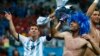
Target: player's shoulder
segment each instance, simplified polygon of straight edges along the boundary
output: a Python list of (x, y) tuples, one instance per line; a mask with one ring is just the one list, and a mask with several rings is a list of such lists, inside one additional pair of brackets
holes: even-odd
[(42, 41), (46, 39), (46, 36), (41, 36), (38, 38)]
[(89, 42), (87, 40), (82, 37), (80, 37), (80, 42), (85, 43), (83, 44), (87, 44)]
[(67, 35), (72, 35), (72, 33), (67, 31), (64, 31), (66, 32), (62, 32)]
[(64, 38), (72, 38), (72, 33), (67, 31), (65, 31), (64, 33), (63, 31)]
[(41, 36), (38, 38), (46, 38), (46, 36)]

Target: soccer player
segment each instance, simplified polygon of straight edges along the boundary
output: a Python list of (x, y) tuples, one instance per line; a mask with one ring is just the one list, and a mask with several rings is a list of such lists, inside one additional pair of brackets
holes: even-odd
[(5, 16), (6, 18), (9, 22), (9, 26), (11, 34), (16, 38), (14, 39), (16, 39), (22, 42), (24, 49), (24, 56), (43, 56), (43, 44), (47, 39), (48, 41), (51, 40), (51, 37), (45, 36), (40, 36), (40, 32), (38, 26), (33, 24), (31, 25), (29, 31), (28, 30), (29, 36), (29, 37), (24, 36), (16, 32), (12, 19), (12, 15), (11, 14), (6, 12)]

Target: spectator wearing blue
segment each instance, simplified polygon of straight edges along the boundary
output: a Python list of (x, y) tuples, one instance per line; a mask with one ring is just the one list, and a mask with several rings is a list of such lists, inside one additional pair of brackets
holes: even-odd
[(5, 19), (4, 14), (4, 13), (1, 9), (0, 14), (0, 38), (1, 40), (3, 36), (6, 35), (7, 31), (9, 27), (9, 24), (7, 23), (9, 23), (7, 19)]

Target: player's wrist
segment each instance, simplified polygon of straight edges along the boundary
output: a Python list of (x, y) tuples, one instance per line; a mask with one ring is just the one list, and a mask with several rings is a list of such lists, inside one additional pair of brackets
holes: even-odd
[(59, 20), (59, 22), (61, 25), (64, 21), (63, 20)]

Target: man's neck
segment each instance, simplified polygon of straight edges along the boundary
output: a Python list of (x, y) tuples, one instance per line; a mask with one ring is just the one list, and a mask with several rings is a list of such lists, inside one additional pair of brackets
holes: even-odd
[(34, 36), (33, 36), (31, 39), (33, 41), (35, 41), (39, 38)]
[(96, 29), (96, 24), (94, 23), (92, 23), (92, 28)]
[(79, 31), (73, 31), (72, 36), (73, 34), (74, 39), (75, 38), (79, 36)]

